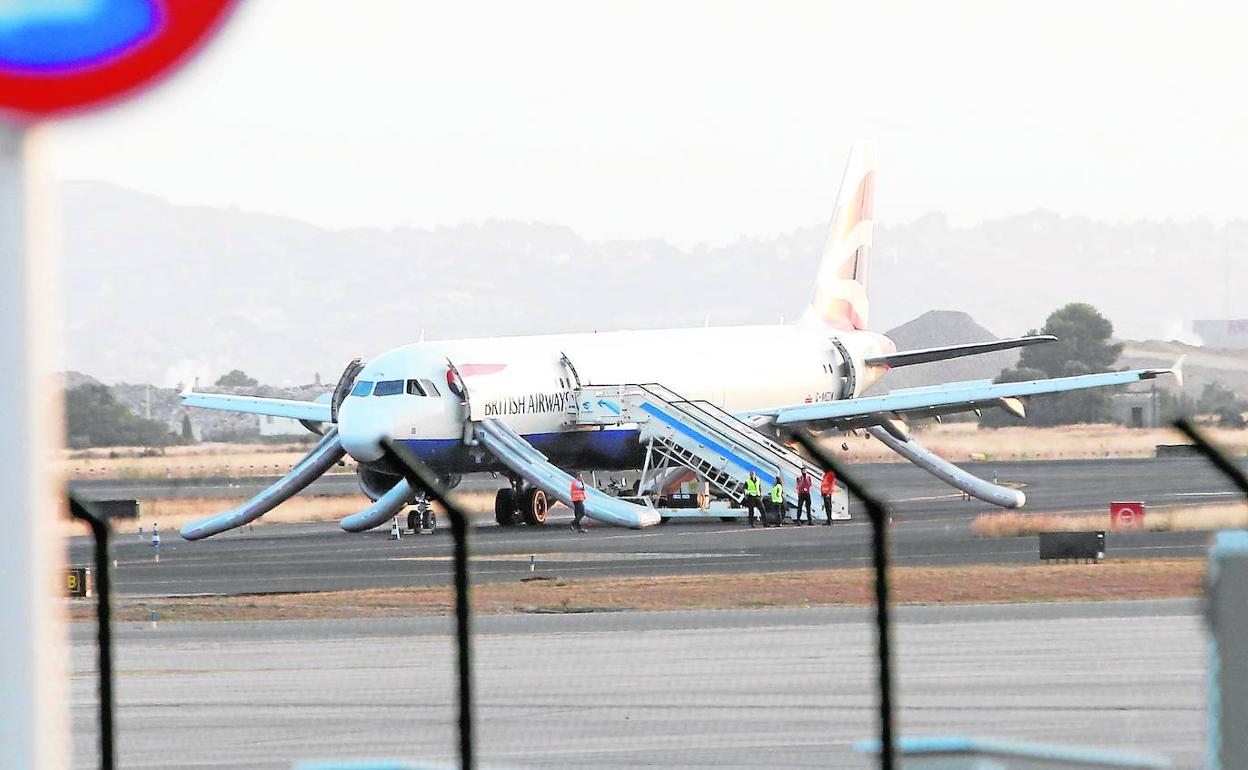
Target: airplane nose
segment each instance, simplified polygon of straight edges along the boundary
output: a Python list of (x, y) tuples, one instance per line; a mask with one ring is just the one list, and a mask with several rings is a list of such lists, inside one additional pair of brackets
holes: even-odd
[(383, 410), (366, 408), (363, 404), (350, 404), (349, 402), (340, 409), (338, 427), (341, 444), (347, 453), (358, 462), (366, 463), (380, 460), (383, 455), (382, 439), (388, 435), (388, 425)]

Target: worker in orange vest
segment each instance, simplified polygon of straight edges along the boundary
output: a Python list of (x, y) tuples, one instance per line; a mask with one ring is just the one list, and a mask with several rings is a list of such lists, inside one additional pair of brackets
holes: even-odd
[(581, 521), (585, 514), (586, 486), (581, 473), (579, 471), (571, 482), (570, 495), (574, 511), (574, 521), (571, 525), (571, 529), (576, 532), (585, 533), (587, 530), (582, 526)]
[(830, 469), (824, 473), (821, 483), (821, 492), (826, 519), (825, 526), (829, 526), (832, 524), (831, 499), (836, 487), (836, 477), (834, 472)]

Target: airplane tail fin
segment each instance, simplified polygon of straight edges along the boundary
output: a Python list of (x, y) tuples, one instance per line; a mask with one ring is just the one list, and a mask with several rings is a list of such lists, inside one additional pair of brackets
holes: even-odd
[(853, 146), (841, 185), (811, 299), (802, 317), (802, 323), (823, 325), (839, 329), (866, 329), (869, 311), (868, 295), (874, 200), (874, 149), (870, 144), (860, 142)]

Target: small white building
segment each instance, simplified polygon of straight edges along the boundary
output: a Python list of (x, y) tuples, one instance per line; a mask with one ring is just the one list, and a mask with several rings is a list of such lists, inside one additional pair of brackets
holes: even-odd
[(1111, 408), (1113, 421), (1131, 428), (1154, 428), (1160, 426), (1159, 399), (1156, 393), (1145, 391), (1116, 393), (1111, 396)]

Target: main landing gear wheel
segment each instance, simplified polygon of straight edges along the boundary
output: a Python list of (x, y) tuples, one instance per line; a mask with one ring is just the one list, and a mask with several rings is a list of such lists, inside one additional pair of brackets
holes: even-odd
[(420, 519), (419, 514), (416, 508), (410, 508), (407, 517), (407, 528), (411, 531), (418, 532), (420, 528)]
[(531, 526), (539, 526), (545, 523), (548, 510), (548, 500), (543, 490), (533, 488), (525, 492), (523, 499), (522, 515), (526, 523)]
[(513, 526), (516, 522), (516, 507), (512, 488), (504, 488), (498, 490), (496, 494), (495, 505), (495, 518), (499, 526), (506, 527)]

